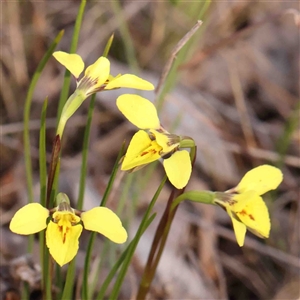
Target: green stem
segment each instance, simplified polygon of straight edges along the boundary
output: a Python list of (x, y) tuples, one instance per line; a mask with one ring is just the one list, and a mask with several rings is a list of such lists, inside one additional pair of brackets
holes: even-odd
[[(88, 299), (88, 273), (89, 271), (92, 252), (93, 245), (95, 240), (96, 234), (95, 232), (92, 232), (89, 241), (85, 258), (84, 271), (83, 276), (82, 295), (82, 299)], [(113, 169), (106, 189), (101, 202), (99, 206), (105, 206), (108, 199), (108, 197), (113, 187), (113, 184), (115, 180), (117, 173), (119, 165), (119, 162), (121, 158), (124, 154), (124, 144), (123, 144), (117, 158)]]
[(64, 32), (60, 31), (47, 51), (40, 62), (35, 72), (31, 81), (25, 101), (24, 110), (24, 129), (23, 136), (24, 146), (25, 166), (27, 186), (28, 198), (29, 203), (33, 202), (33, 189), (32, 170), (32, 166), (30, 146), (30, 137), (29, 130), (30, 112), (33, 94), (37, 83), (41, 74), (41, 73), (56, 47), (60, 41), (62, 37)]
[(67, 275), (65, 284), (62, 296), (61, 300), (62, 299), (73, 299), (73, 291), (75, 275), (76, 263), (76, 257), (69, 263), (68, 268)]
[(157, 199), (160, 194), (163, 187), (164, 186), (167, 179), (166, 176), (165, 176), (157, 190), (150, 203), (148, 207), (134, 239), (131, 247), (130, 247), (122, 265), (122, 267), (118, 275), (114, 286), (112, 291), (110, 295), (110, 299), (118, 299), (120, 289), (127, 271), (129, 265), (134, 254), (135, 250), (142, 235), (145, 229), (146, 224), (150, 214)]
[(78, 210), (82, 210), (83, 206), (84, 195), (85, 189), (85, 185), (87, 173), (87, 168), (88, 150), (90, 134), (92, 119), (93, 114), (95, 105), (96, 95), (94, 94), (91, 99), (90, 105), (89, 107), (87, 124), (85, 129), (83, 145), (82, 155), (81, 174), (80, 179), (79, 194), (77, 204), (77, 208)]
[[(106, 278), (102, 285), (96, 300), (100, 300), (104, 299), (105, 293), (108, 287), (115, 275), (119, 268), (122, 264), (128, 254), (128, 253), (132, 247), (134, 240), (132, 240), (113, 267)], [(148, 219), (143, 227), (143, 231), (141, 232), (141, 236), (142, 235), (152, 222), (154, 219), (156, 215), (157, 214), (153, 214), (152, 216), (148, 218)], [(140, 238), (136, 235), (134, 239), (138, 238)], [(110, 297), (110, 299), (114, 299), (112, 298)]]
[[(148, 292), (156, 271), (159, 262), (164, 249), (165, 245), (171, 226), (173, 220), (177, 210), (178, 206), (172, 208), (172, 204), (175, 198), (179, 196), (184, 193), (184, 189), (178, 190), (174, 188), (171, 193), (166, 207), (156, 231), (151, 247), (147, 262), (142, 277), (137, 295), (137, 299), (141, 300), (145, 299)], [(192, 166), (193, 168), (196, 158), (197, 146), (190, 148), (190, 155)], [(176, 192), (178, 195), (175, 196)]]

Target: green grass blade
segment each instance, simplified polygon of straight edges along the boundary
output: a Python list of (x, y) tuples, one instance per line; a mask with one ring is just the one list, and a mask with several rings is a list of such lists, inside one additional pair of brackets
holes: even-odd
[[(47, 176), (46, 153), (46, 113), (47, 109), (48, 99), (46, 98), (43, 105), (42, 109), (41, 120), (40, 132), (39, 141), (39, 160), (40, 182), (40, 201), (41, 205), (46, 206), (46, 194)], [(42, 283), (43, 291), (48, 294), (44, 294), (47, 299), (51, 299), (51, 284), (50, 273), (48, 272), (49, 260), (49, 254), (45, 244), (45, 231), (39, 232), (40, 256), (40, 260), (42, 268)]]
[(47, 174), (46, 153), (46, 113), (48, 101), (48, 99), (46, 98), (43, 105), (41, 117), (41, 123), (39, 141), (39, 161), (40, 183), (40, 202), (45, 208), (46, 202), (46, 196)]
[(83, 143), (82, 158), (81, 170), (80, 181), (79, 192), (77, 204), (77, 208), (78, 210), (82, 210), (84, 197), (85, 187), (87, 172), (87, 166), (88, 152), (90, 133), (91, 126), (93, 113), (94, 111), (96, 96), (96, 94), (94, 94), (91, 99), (91, 100), (88, 112), (87, 123), (85, 130)]
[(138, 243), (144, 231), (144, 228), (148, 219), (152, 209), (167, 179), (167, 177), (165, 176), (153, 197), (148, 207), (134, 239), (132, 245), (129, 249), (127, 254), (122, 265), (120, 272), (118, 275), (110, 297), (112, 299), (118, 299), (119, 292), (128, 268)]
[(114, 36), (114, 34), (112, 34), (108, 40), (102, 55), (105, 57), (107, 57), (110, 50), (111, 46), (113, 42)]
[[(70, 49), (70, 53), (75, 53), (77, 49), (77, 48), (82, 21), (85, 9), (86, 1), (87, 0), (81, 0), (80, 6), (78, 11), (77, 16), (75, 23), (72, 39)], [(69, 89), (71, 81), (71, 76), (70, 71), (66, 70), (64, 78), (63, 86), (61, 92), (59, 101), (58, 105), (57, 118), (57, 124), (58, 124), (62, 111), (64, 105), (68, 98), (69, 93)]]
[(119, 22), (119, 27), (125, 49), (126, 57), (133, 73), (138, 74), (139, 72), (139, 68), (138, 63), (136, 57), (135, 49), (133, 44), (129, 29), (123, 14), (122, 8), (120, 4), (120, 0), (114, 0), (116, 1), (111, 1), (112, 8), (116, 17), (116, 18)]
[(47, 51), (40, 62), (34, 74), (29, 87), (25, 102), (24, 109), (24, 130), (23, 135), (24, 147), (25, 165), (27, 185), (28, 199), (29, 203), (33, 202), (33, 187), (32, 170), (32, 166), (30, 146), (30, 137), (29, 130), (30, 112), (31, 106), (34, 90), (38, 81), (42, 71), (55, 49), (57, 45), (60, 41), (62, 37), (64, 32), (60, 31)]
[[(67, 273), (66, 280), (63, 292), (61, 299), (73, 299), (73, 293), (75, 276), (76, 264), (76, 256), (69, 264)], [(87, 299), (86, 297), (85, 299)]]
[[(134, 242), (134, 240), (132, 240), (113, 267), (104, 281), (98, 294), (96, 300), (100, 300), (104, 299), (105, 293), (110, 283), (114, 277), (119, 268), (122, 264), (128, 253), (133, 246)], [(141, 236), (142, 235), (152, 222), (154, 219), (156, 215), (156, 213), (155, 213), (149, 217), (142, 228)], [(134, 239), (138, 238), (139, 239), (140, 238), (137, 234), (134, 238)]]
[[(92, 232), (89, 241), (86, 253), (85, 260), (83, 277), (82, 292), (82, 299), (89, 299), (88, 290), (88, 274), (90, 266), (90, 262), (91, 258), (93, 245), (95, 240), (96, 234), (95, 232)], [(119, 162), (124, 153), (125, 144), (123, 142), (123, 144), (117, 158), (115, 163), (108, 183), (100, 205), (101, 206), (105, 206), (108, 199), (108, 197), (113, 187), (113, 184), (115, 180), (119, 166)]]

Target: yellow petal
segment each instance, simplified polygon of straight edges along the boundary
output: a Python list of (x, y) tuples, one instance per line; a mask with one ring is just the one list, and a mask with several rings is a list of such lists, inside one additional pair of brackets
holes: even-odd
[(119, 244), (126, 242), (127, 238), (127, 232), (123, 227), (120, 219), (114, 212), (109, 209), (105, 207), (96, 207), (92, 209), (81, 214), (81, 218), (83, 222), (85, 229), (97, 232), (105, 236), (112, 241)]
[(75, 54), (71, 54), (60, 51), (56, 51), (58, 52), (54, 52), (53, 55), (58, 62), (59, 62), (69, 70), (75, 77), (76, 78), (78, 78), (84, 68), (84, 63), (82, 59), (79, 55)]
[(162, 148), (162, 154), (164, 154), (172, 152), (175, 148), (179, 146), (180, 140), (180, 139), (178, 136), (171, 134), (162, 133), (155, 130), (149, 130), (155, 137), (155, 139), (157, 142)]
[(119, 96), (117, 100), (117, 106), (122, 113), (130, 122), (136, 126), (141, 129), (160, 129), (160, 123), (158, 118), (157, 111), (153, 103), (146, 99), (138, 95), (128, 94), (124, 94)]
[(177, 189), (181, 189), (186, 186), (190, 178), (192, 169), (191, 162), (189, 154), (189, 152), (185, 150), (181, 150), (183, 151), (178, 151), (173, 154), (170, 158), (164, 160), (163, 164), (167, 175), (170, 181)]
[[(251, 197), (251, 200), (247, 202), (243, 209), (235, 212), (240, 221), (244, 223), (250, 231), (251, 230), (255, 235), (265, 238), (269, 237), (270, 228), (271, 228), (270, 220), (269, 216), (268, 209), (262, 198), (258, 195), (254, 195), (256, 196)], [(243, 195), (238, 195), (241, 196)]]
[(40, 231), (46, 228), (46, 221), (49, 215), (49, 211), (38, 203), (31, 203), (26, 205), (17, 211), (13, 217), (11, 221), (9, 226), (11, 231), (18, 234), (29, 235)]
[(238, 245), (241, 247), (244, 245), (245, 236), (246, 232), (246, 226), (242, 223), (240, 221), (236, 220), (229, 208), (227, 207), (226, 209), (232, 221), (233, 225), (234, 231)]
[(96, 82), (93, 84), (93, 88), (96, 88), (102, 86), (109, 77), (110, 68), (110, 64), (109, 60), (105, 57), (100, 57), (96, 62), (88, 67), (85, 72), (85, 76), (91, 79)]
[(276, 189), (281, 182), (283, 178), (282, 172), (278, 168), (268, 165), (262, 165), (251, 170), (245, 174), (241, 181), (236, 188), (239, 193), (243, 193), (250, 190), (256, 191), (257, 195), (261, 195), (271, 190)]
[(78, 251), (79, 246), (79, 242), (78, 240), (80, 235), (82, 231), (82, 225), (78, 224), (74, 226), (70, 226), (66, 234), (64, 239), (61, 231), (61, 229), (56, 222), (50, 221), (47, 228), (46, 233), (46, 243), (50, 253), (55, 261), (61, 266), (69, 262), (74, 258)]
[(160, 158), (160, 152), (162, 149), (157, 143), (156, 141), (152, 141), (149, 136), (145, 131), (141, 130), (135, 134), (131, 140), (123, 161), (121, 168), (123, 170), (129, 170), (138, 166), (148, 164)]
[(121, 76), (110, 81), (105, 88), (105, 89), (122, 88), (122, 87), (127, 88), (132, 88), (142, 90), (153, 90), (154, 88), (153, 84), (134, 75), (130, 74), (125, 74)]

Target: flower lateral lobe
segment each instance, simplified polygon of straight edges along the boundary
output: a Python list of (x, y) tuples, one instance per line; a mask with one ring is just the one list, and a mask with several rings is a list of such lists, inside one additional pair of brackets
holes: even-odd
[(185, 187), (187, 184), (190, 178), (192, 170), (192, 167), (189, 152), (185, 150), (180, 150), (182, 151), (177, 151), (173, 154), (168, 159), (164, 159), (163, 164), (167, 175), (170, 181), (177, 189), (181, 189)]
[(109, 77), (110, 67), (110, 63), (108, 59), (104, 57), (100, 57), (96, 62), (88, 67), (87, 68), (83, 77), (79, 82), (78, 85), (78, 89), (84, 90), (87, 96), (92, 94), (96, 92), (102, 88), (102, 87)]
[(45, 229), (47, 225), (46, 221), (49, 216), (49, 211), (38, 203), (30, 203), (21, 208), (16, 212), (11, 221), (9, 227), (11, 231), (18, 234), (27, 235), (36, 233)]
[(97, 207), (82, 213), (81, 216), (82, 221), (86, 230), (91, 230), (99, 233), (103, 235), (112, 241), (119, 244), (126, 242), (127, 238), (127, 233), (125, 229), (122, 225), (121, 221), (117, 215), (109, 209), (105, 207)]
[(154, 90), (154, 88), (153, 84), (134, 75), (130, 74), (123, 74), (125, 75), (118, 76), (114, 78), (110, 78), (105, 88), (105, 90), (113, 89), (122, 87), (127, 88), (132, 88), (142, 90)]
[(151, 140), (148, 133), (140, 129), (137, 133), (135, 133), (131, 140), (126, 153), (123, 160), (121, 168), (124, 171), (132, 169), (138, 166), (145, 165), (157, 160), (161, 157), (160, 153), (163, 148), (154, 140)]

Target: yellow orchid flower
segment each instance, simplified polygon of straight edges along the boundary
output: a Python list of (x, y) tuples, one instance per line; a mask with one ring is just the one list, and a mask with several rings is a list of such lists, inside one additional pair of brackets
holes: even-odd
[[(83, 228), (100, 233), (112, 241), (119, 244), (124, 243), (127, 239), (127, 233), (117, 215), (109, 209), (105, 207), (97, 207), (85, 212), (80, 212), (75, 210), (70, 206), (68, 198), (66, 194), (60, 193), (57, 197), (59, 203), (57, 207), (50, 211), (38, 203), (31, 203), (24, 206), (16, 212), (10, 223), (10, 230), (15, 233), (23, 235), (33, 234), (46, 229), (46, 243), (50, 253), (56, 262), (61, 266), (68, 263), (74, 258), (78, 251), (79, 245), (79, 238)], [(51, 215), (49, 222), (46, 221)]]
[(76, 79), (77, 83), (77, 89), (83, 91), (87, 97), (88, 96), (102, 90), (107, 90), (119, 88), (133, 88), (143, 90), (153, 90), (154, 88), (153, 84), (134, 75), (130, 74), (119, 75), (114, 78), (110, 73), (110, 64), (109, 60), (105, 57), (99, 57), (95, 63), (87, 67), (85, 71), (84, 75), (80, 80), (79, 78), (84, 69), (84, 63), (81, 57), (77, 54), (70, 54), (62, 51), (58, 51), (53, 53), (53, 55), (57, 61), (67, 68)]
[(238, 245), (243, 246), (245, 238), (246, 228), (256, 235), (262, 238), (268, 238), (271, 226), (268, 210), (261, 196), (263, 194), (278, 187), (283, 178), (282, 172), (278, 168), (268, 165), (262, 165), (247, 172), (238, 185), (234, 188), (224, 193), (217, 192), (216, 195), (215, 203), (220, 205), (225, 208), (232, 221), (234, 230)]
[(117, 102), (117, 107), (130, 122), (141, 129), (131, 139), (127, 152), (124, 157), (121, 168), (123, 170), (131, 170), (133, 171), (161, 158), (163, 158), (163, 165), (166, 173), (170, 181), (176, 188), (181, 189), (187, 185), (191, 174), (192, 168), (189, 153), (187, 150), (179, 150), (180, 147), (181, 137), (168, 132), (161, 126), (155, 106), (149, 100), (137, 95), (125, 94), (118, 97)]

